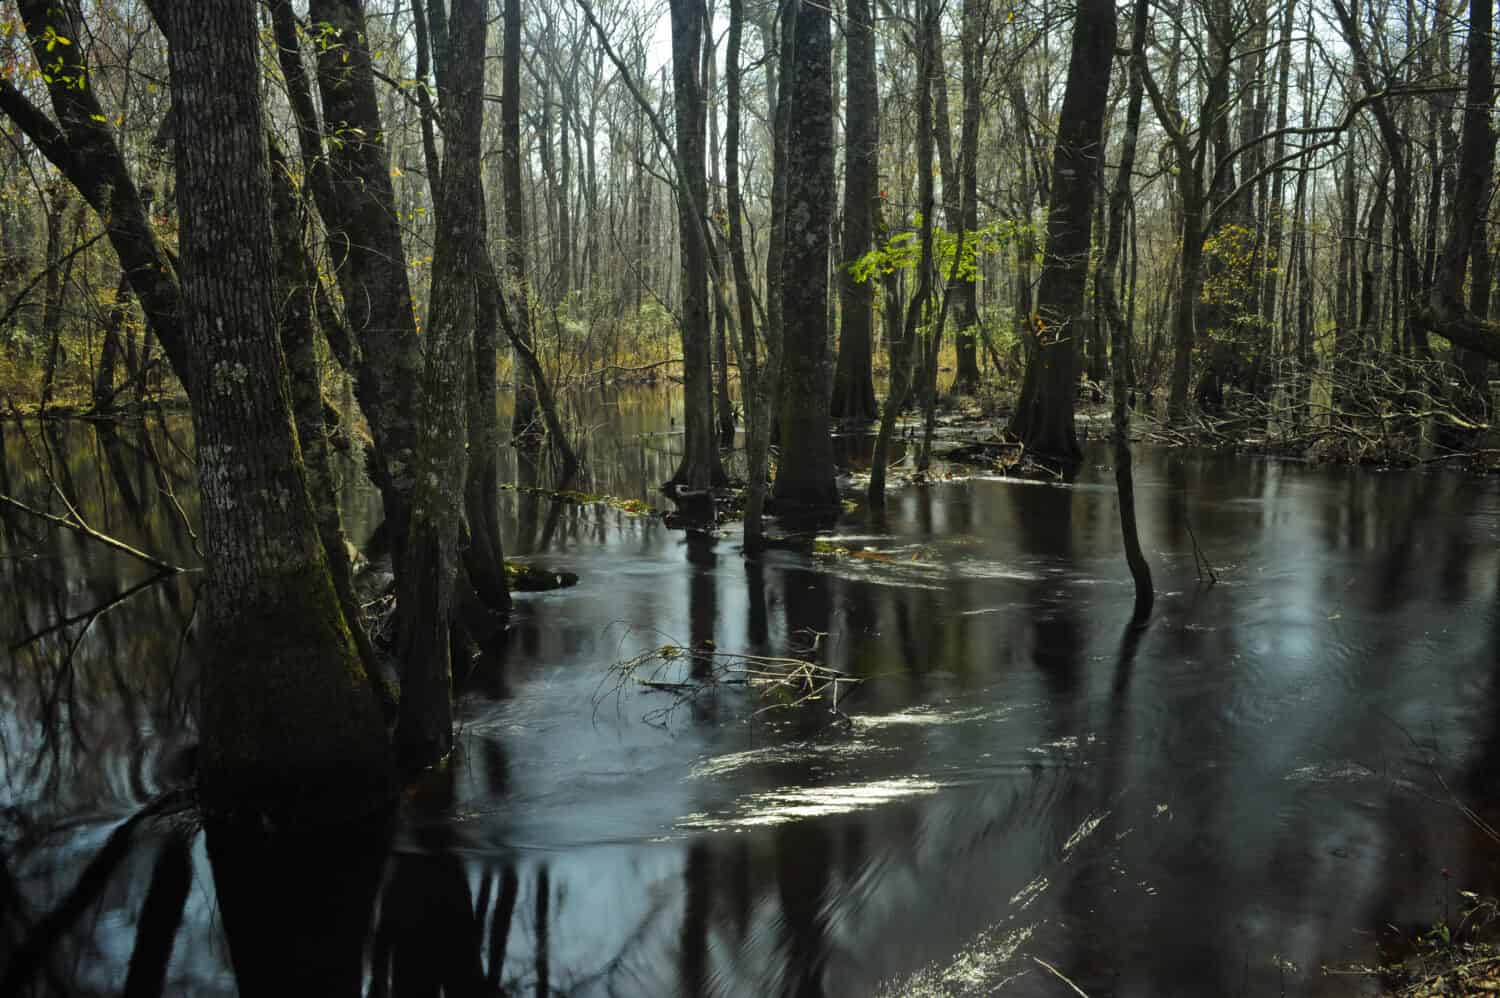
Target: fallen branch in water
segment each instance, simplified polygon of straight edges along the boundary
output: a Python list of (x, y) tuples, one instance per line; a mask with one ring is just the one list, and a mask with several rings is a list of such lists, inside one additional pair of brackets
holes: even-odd
[(1070, 979), (1059, 971), (1056, 967), (1038, 957), (1032, 956), (1033, 961), (1051, 973), (1075, 992), (1075, 993), (1083, 998), (1089, 998), (1089, 996)]
[(13, 401), (7, 400), (11, 414), (16, 421), (23, 442), (35, 463), (42, 471), (53, 493), (68, 513), (67, 517), (58, 516), (32, 507), (10, 496), (0, 493), (0, 503), (50, 523), (81, 534), (102, 544), (142, 561), (164, 573), (178, 574), (189, 570), (183, 567), (164, 561), (92, 528), (59, 483), (53, 472), (51, 449), (47, 449), (45, 459), (36, 449), (21, 423), (21, 416)]
[[(726, 687), (756, 690), (764, 703), (752, 716), (827, 702), (830, 712), (847, 723), (848, 719), (838, 705), (843, 697), (864, 680), (806, 658), (767, 656), (719, 651), (709, 643), (693, 647), (665, 643), (611, 666), (606, 679), (613, 678), (614, 685), (594, 698), (596, 708), (611, 694), (618, 697), (629, 683), (674, 697), (670, 704), (650, 710), (642, 718), (649, 724), (665, 726), (679, 707)], [(817, 639), (807, 653), (816, 653)]]
[(165, 573), (182, 573), (189, 569), (159, 559), (126, 543), (94, 529), (74, 513), (72, 518), (59, 516), (36, 509), (5, 494), (0, 494), (0, 503), (52, 524), (78, 533), (108, 547), (137, 559)]
[(1219, 581), (1211, 564), (1201, 548), (1188, 518), (1184, 517), (1183, 522), (1187, 529), (1192, 542), (1195, 561), (1195, 568), (1198, 574), (1198, 581), (1202, 583), (1205, 573), (1209, 580), (1209, 585), (1214, 585)]

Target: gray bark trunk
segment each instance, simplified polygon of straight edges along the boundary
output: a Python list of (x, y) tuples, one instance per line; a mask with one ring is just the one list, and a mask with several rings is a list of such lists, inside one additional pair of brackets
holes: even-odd
[[(516, 337), (529, 350), (533, 344), (530, 285), (527, 271), (525, 208), (522, 192), (522, 152), (520, 134), (521, 0), (503, 0), (503, 33), (501, 128), (501, 166), (503, 187), (504, 255), (506, 275), (515, 288), (513, 296), (516, 305), (514, 322)], [(516, 437), (536, 439), (536, 390), (527, 366), (518, 361), (513, 364), (514, 402), (512, 429)]]
[(1076, 462), (1082, 457), (1075, 430), (1073, 408), (1077, 382), (1077, 352), (1075, 341), (1083, 312), (1093, 216), (1104, 113), (1117, 28), (1112, 4), (1102, 0), (1085, 0), (1079, 4), (1074, 26), (1073, 45), (1054, 155), (1048, 227), (1034, 331), (1037, 346), (1028, 359), (1028, 380), (1035, 388), (1029, 398), (1023, 395), (1010, 429), (1033, 452), (1064, 462)]
[(703, 6), (693, 0), (670, 0), (673, 53), (673, 81), (677, 158), (685, 175), (678, 178), (677, 202), (681, 284), (681, 335), (684, 363), (684, 446), (682, 460), (669, 483), (696, 490), (724, 484), (726, 477), (719, 459), (713, 416), (713, 398), (707, 252), (702, 233), (707, 204), (705, 164), (706, 108), (700, 72), (703, 37)]
[(193, 411), (203, 509), (202, 537), (207, 565), (206, 648), (211, 649), (202, 680), (200, 780), (205, 801), (222, 808), (307, 812), (347, 811), (382, 800), (389, 787), (388, 752), (380, 709), (358, 657), (329, 575), (308, 495), (290, 412), (286, 366), (276, 333), (269, 172), (261, 106), (259, 57), (254, 6), (231, 0), (172, 5), (169, 23), (171, 85), (178, 121), (176, 148), (183, 295), (192, 351)]
[[(298, 118), (303, 154), (324, 223), (330, 258), (335, 262), (347, 329), (359, 345), (355, 369), (356, 394), (374, 439), (374, 469), (395, 551), (403, 551), (409, 518), (417, 435), (417, 392), (422, 364), (401, 233), (398, 223), (361, 4), (354, 0), (309, 0), (309, 18), (333, 32), (317, 54), (317, 72), (323, 108), (323, 134), (332, 137), (324, 150), (306, 103)], [(300, 56), (281, 43), (282, 70), (291, 78), (300, 71)]]
[(399, 581), (397, 609), (404, 671), (396, 744), (404, 762), (423, 766), (445, 756), (452, 748), (450, 630), (468, 471), (467, 437), (473, 377), (473, 343), (477, 312), (476, 272), (483, 249), (481, 237), (480, 137), (485, 36), (485, 0), (454, 0), (451, 10), (448, 71), (440, 76), (445, 143), (434, 247), (431, 313), (427, 331), (421, 407), (422, 446), (417, 455), (413, 508), (404, 575)]
[(783, 80), (791, 110), (786, 155), (786, 242), (782, 285), (783, 333), (782, 386), (779, 412), (782, 451), (772, 496), (779, 509), (825, 509), (837, 506), (830, 424), (829, 331), (827, 327), (829, 238), (835, 190), (833, 135), (831, 17), (827, 5), (807, 1), (798, 5), (795, 21), (795, 50), (791, 78)]
[(874, 281), (854, 281), (851, 266), (872, 248), (878, 190), (879, 121), (873, 7), (869, 0), (849, 0), (846, 18), (846, 84), (843, 264), (839, 269), (841, 324), (831, 412), (836, 419), (853, 423), (869, 422), (877, 416), (872, 357)]

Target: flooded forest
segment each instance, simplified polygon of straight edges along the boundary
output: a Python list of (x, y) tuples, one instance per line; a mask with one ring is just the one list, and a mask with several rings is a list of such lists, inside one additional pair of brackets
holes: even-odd
[(0, 995), (736, 998), (1439, 996), (1500, 991), (1500, 451), (1493, 362), (1500, 360), (1493, 0), (147, 0), (0, 0)]

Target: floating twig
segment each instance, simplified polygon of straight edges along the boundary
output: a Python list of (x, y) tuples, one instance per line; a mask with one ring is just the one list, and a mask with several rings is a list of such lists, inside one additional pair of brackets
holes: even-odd
[[(826, 701), (832, 714), (847, 722), (847, 718), (838, 705), (849, 689), (864, 680), (805, 658), (718, 651), (710, 643), (692, 647), (669, 643), (654, 647), (611, 666), (608, 675), (614, 679), (613, 687), (596, 696), (596, 706), (612, 693), (617, 697), (630, 682), (650, 691), (671, 694), (674, 698), (671, 704), (648, 711), (644, 718), (650, 724), (665, 725), (680, 706), (728, 686), (757, 690), (763, 700), (777, 698), (754, 711), (753, 717), (775, 710), (787, 710)], [(815, 653), (822, 634), (815, 634), (810, 654)], [(680, 678), (683, 667), (691, 673), (687, 678)]]
[(1192, 542), (1198, 579), (1201, 584), (1206, 573), (1208, 577), (1210, 586), (1216, 584), (1218, 579), (1211, 564), (1201, 548), (1188, 518), (1184, 517), (1184, 522)]
[(1085, 998), (1089, 998), (1088, 994), (1084, 991), (1075, 983), (1054, 966), (1046, 961), (1036, 956), (1032, 956), (1032, 960), (1052, 974), (1069, 987), (1076, 994)]

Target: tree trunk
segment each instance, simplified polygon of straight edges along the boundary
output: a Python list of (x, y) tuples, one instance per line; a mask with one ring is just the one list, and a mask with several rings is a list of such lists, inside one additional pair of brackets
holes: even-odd
[(423, 447), (418, 451), (411, 527), (407, 541), (406, 570), (399, 581), (397, 606), (403, 673), (396, 745), (404, 762), (423, 766), (444, 757), (452, 748), (450, 632), (468, 473), (467, 435), (474, 374), (473, 343), (477, 312), (476, 275), (484, 251), (481, 238), (480, 140), (485, 39), (485, 0), (452, 0), (448, 69), (439, 79), (444, 127), (444, 151), (433, 258), (430, 320), (427, 327), (421, 413)]
[[(939, 30), (939, 15), (935, 0), (919, 0), (920, 21), (917, 31), (916, 133), (915, 137), (920, 243), (917, 285), (908, 304), (904, 323), (897, 332), (893, 322), (888, 340), (889, 381), (872, 458), (868, 500), (872, 506), (883, 507), (885, 503), (886, 466), (895, 423), (910, 387), (919, 326), (927, 312), (932, 294), (934, 199), (933, 180), (934, 142), (932, 91), (936, 51), (932, 40)], [(886, 282), (885, 290), (887, 315), (893, 317), (896, 309), (894, 269)]]
[[(963, 5), (961, 47), (962, 69), (962, 105), (959, 150), (960, 222), (971, 241), (978, 226), (978, 158), (982, 108), (981, 97), (981, 71), (985, 50), (982, 20), (986, 9), (978, 0), (965, 0)], [(978, 387), (980, 377), (977, 352), (979, 326), (977, 274), (963, 274), (953, 289), (956, 324), (954, 335), (956, 350), (956, 370), (953, 390), (955, 394), (972, 394)]]
[[(1310, 164), (1304, 162), (1299, 165), (1294, 200), (1294, 240), (1292, 256), (1296, 271), (1297, 297), (1295, 307), (1296, 409), (1296, 420), (1299, 424), (1304, 417), (1309, 395), (1313, 364), (1312, 338), (1313, 305), (1309, 242), (1308, 207), (1308, 179)], [(1301, 78), (1303, 91), (1311, 88), (1313, 44), (1310, 7)], [(1313, 118), (1312, 103), (1304, 101), (1302, 127), (1310, 128)]]
[(1112, 419), (1116, 480), (1124, 548), (1135, 589), (1132, 623), (1140, 625), (1148, 619), (1155, 599), (1151, 572), (1140, 545), (1136, 519), (1129, 439), (1129, 386), (1126, 375), (1127, 326), (1114, 284), (1114, 270), (1122, 252), (1126, 210), (1131, 197), (1131, 176), (1135, 159), (1143, 94), (1143, 79), (1150, 0), (1136, 0), (1132, 22), (1132, 38), (1126, 119), (1118, 170), (1109, 202), (1108, 236), (1100, 271), (1099, 288), (1101, 303), (1112, 333)]
[[(1474, 229), (1471, 236), (1469, 310), (1476, 319), (1484, 320), (1489, 317), (1493, 280), (1492, 261), (1488, 243), (1488, 221), (1482, 212), (1474, 220)], [(1464, 375), (1465, 393), (1476, 421), (1488, 423), (1492, 417), (1493, 407), (1489, 384), (1490, 358), (1480, 351), (1460, 347), (1457, 352), (1457, 361)], [(1486, 203), (1490, 198), (1487, 193), (1481, 200)]]
[[(122, 269), (117, 284), (114, 301), (110, 309), (104, 331), (100, 362), (93, 381), (92, 392), (93, 412), (107, 417), (115, 411), (115, 399), (119, 390), (115, 385), (115, 374), (117, 365), (124, 352), (121, 340), (125, 325), (129, 318), (131, 297), (128, 275)], [(127, 367), (127, 374), (133, 374)]]
[[(459, 209), (473, 214), (478, 227), (475, 278), (479, 283), (473, 338), (474, 374), (468, 397), (470, 456), (465, 487), (465, 532), (461, 545), (464, 569), (470, 591), (486, 608), (504, 613), (511, 608), (498, 517), (498, 455), (499, 439), (496, 374), (499, 316), (494, 297), (483, 292), (484, 281), (492, 272), (486, 237), (488, 215), (482, 188), (476, 181), (468, 195), (480, 199)], [(437, 115), (425, 87), (426, 46), (430, 46), (439, 93), (446, 99), (452, 87), (450, 23), (441, 0), (434, 0), (430, 33), (426, 28), (422, 0), (414, 0), (412, 7), (417, 49), (418, 100), (430, 192), (436, 201), (442, 194), (442, 165), (432, 136)]]
[[(727, 99), (726, 148), (726, 187), (729, 245), (740, 323), (741, 390), (746, 412), (747, 477), (744, 528), (744, 546), (753, 552), (763, 544), (762, 512), (767, 489), (769, 432), (780, 367), (780, 329), (768, 316), (765, 324), (766, 356), (762, 366), (757, 356), (754, 293), (744, 242), (744, 211), (739, 168), (739, 153), (742, 129), (740, 52), (744, 18), (742, 0), (729, 0), (729, 22), (725, 63)], [(780, 110), (773, 107), (773, 178), (781, 177), (780, 185), (773, 179), (771, 251), (768, 255), (768, 273), (779, 274), (782, 195), (778, 194), (784, 184), (783, 147)], [(779, 299), (773, 298), (770, 305), (779, 322)]]
[[(735, 440), (736, 422), (729, 381), (729, 341), (730, 311), (728, 305), (728, 276), (720, 250), (723, 240), (711, 237), (708, 241), (713, 260), (711, 279), (715, 282), (713, 315), (714, 323), (715, 409), (718, 431), (718, 443), (721, 448), (732, 448)], [(707, 115), (709, 133), (710, 191), (711, 217), (716, 220), (724, 218), (724, 203), (721, 196), (720, 165), (722, 159), (717, 110), (711, 102)], [(702, 71), (710, 101), (716, 102), (718, 93), (716, 47), (710, 31), (703, 47), (703, 62)], [(714, 17), (714, 0), (709, 0), (706, 11), (709, 24)], [(715, 234), (722, 231), (718, 224), (713, 227)]]
[[(520, 122), (520, 85), (522, 32), (520, 0), (503, 0), (503, 40), (501, 118), (501, 167), (503, 187), (504, 257), (507, 277), (514, 286), (515, 311), (513, 321), (517, 338), (528, 349), (534, 349), (530, 283), (527, 270), (525, 208), (522, 190), (522, 154)], [(519, 439), (536, 439), (537, 404), (536, 389), (527, 366), (517, 360), (513, 365), (514, 402), (512, 432)]]
[(827, 327), (829, 238), (835, 192), (831, 76), (831, 20), (829, 8), (820, 2), (799, 3), (795, 21), (795, 57), (790, 78), (782, 80), (791, 106), (786, 162), (786, 247), (781, 288), (784, 344), (780, 411), (781, 451), (773, 494), (778, 510), (837, 508), (830, 426), (829, 331)]
[(64, 222), (70, 198), (67, 185), (60, 180), (49, 185), (45, 215), (46, 244), (45, 253), (45, 274), (40, 329), (41, 339), (47, 346), (40, 395), (40, 406), (43, 412), (50, 406), (54, 390), (55, 374), (61, 351), (62, 313), (64, 286), (63, 264)]
[(1346, 399), (1343, 387), (1352, 367), (1357, 303), (1353, 281), (1355, 255), (1354, 244), (1357, 237), (1358, 209), (1358, 194), (1356, 180), (1355, 136), (1351, 133), (1347, 138), (1343, 168), (1340, 180), (1340, 201), (1341, 215), (1335, 286), (1335, 332), (1333, 356), (1333, 386), (1332, 401), (1336, 410)]
[[(331, 34), (317, 52), (317, 69), (323, 109), (323, 134), (329, 137), (325, 154), (310, 107), (304, 104), (298, 119), (305, 167), (312, 181), (344, 304), (345, 324), (360, 345), (355, 373), (356, 393), (375, 442), (373, 465), (397, 559), (397, 575), (409, 520), (417, 437), (417, 391), (422, 363), (404, 251), (391, 182), (391, 170), (376, 98), (362, 6), (357, 0), (309, 0), (309, 19), (327, 25)], [(278, 32), (283, 68), (289, 80), (301, 72), (300, 58)]]
[[(1487, 246), (1478, 251), (1475, 244), (1485, 241), (1486, 196), (1490, 188), (1495, 156), (1495, 134), (1489, 118), (1494, 95), (1491, 32), (1493, 17), (1493, 0), (1471, 0), (1468, 39), (1469, 67), (1456, 183), (1450, 208), (1447, 233), (1425, 318), (1434, 330), (1464, 348), (1495, 358), (1499, 355), (1500, 334), (1486, 319), (1490, 275)], [(1466, 309), (1463, 297), (1466, 267), (1472, 255), (1475, 262), (1470, 301), (1487, 304)], [(1458, 325), (1486, 333), (1485, 342), (1464, 342), (1462, 337), (1451, 335)], [(1486, 381), (1480, 386), (1488, 395)]]
[[(1267, 382), (1263, 373), (1275, 352), (1278, 309), (1278, 277), (1289, 270), (1283, 257), (1285, 169), (1276, 169), (1271, 180), (1271, 191), (1265, 213), (1268, 228), (1255, 363), (1259, 372), (1255, 380), (1258, 386)], [(1290, 85), (1291, 43), (1295, 12), (1295, 0), (1285, 0), (1277, 49), (1277, 101), (1274, 128), (1277, 134), (1273, 147), (1271, 162), (1280, 163), (1285, 155), (1286, 139), (1282, 133), (1288, 123)]]
[(279, 319), (280, 344), (288, 366), (291, 407), (299, 443), (308, 495), (336, 594), (367, 674), (376, 675), (377, 656), (361, 620), (360, 606), (353, 589), (353, 575), (330, 462), (320, 373), (314, 342), (314, 290), (317, 281), (316, 268), (307, 253), (308, 219), (291, 184), (287, 163), (274, 148), (270, 151), (272, 228), (276, 255), (276, 301), (281, 304)]
[(696, 490), (725, 484), (726, 478), (719, 459), (713, 416), (713, 397), (709, 311), (708, 266), (702, 232), (707, 206), (704, 148), (706, 123), (705, 97), (699, 75), (704, 26), (702, 4), (691, 0), (670, 0), (673, 53), (673, 79), (677, 157), (686, 176), (680, 177), (677, 195), (681, 287), (681, 334), (684, 362), (684, 447), (682, 460), (668, 484)]
[(856, 281), (852, 272), (853, 264), (873, 248), (874, 216), (879, 195), (878, 160), (880, 143), (873, 7), (869, 0), (849, 0), (846, 21), (846, 71), (845, 158), (842, 249), (843, 264), (838, 268), (841, 314), (836, 373), (831, 404), (831, 416), (845, 423), (858, 424), (871, 421), (877, 416), (872, 358), (874, 284), (872, 280)]
[(1363, 353), (1373, 349), (1377, 342), (1379, 330), (1379, 287), (1383, 270), (1382, 255), (1386, 214), (1388, 209), (1387, 189), (1390, 169), (1388, 156), (1382, 148), (1381, 162), (1377, 169), (1374, 196), (1367, 225), (1360, 274), (1361, 283), (1359, 321), (1359, 342), (1355, 344), (1356, 352)]
[[(1393, 182), (1392, 221), (1406, 260), (1400, 280), (1412, 304), (1407, 313), (1407, 325), (1412, 337), (1411, 350), (1416, 357), (1427, 357), (1425, 337), (1430, 329), (1458, 346), (1479, 351), (1492, 359), (1500, 359), (1500, 329), (1491, 321), (1479, 318), (1464, 307), (1463, 286), (1473, 226), (1452, 224), (1425, 304), (1414, 299), (1416, 249), (1412, 231), (1414, 210), (1410, 164), (1403, 155), (1405, 143), (1385, 97), (1372, 100), (1370, 105), (1390, 157)], [(1490, 32), (1493, 16), (1492, 0), (1477, 0), (1470, 5), (1470, 66), (1455, 192), (1451, 204), (1452, 219), (1474, 219), (1482, 216), (1481, 198), (1487, 188), (1494, 157), (1494, 134), (1488, 123), (1488, 108), (1493, 92), (1493, 71), (1488, 62), (1492, 51)], [(1333, 5), (1362, 85), (1368, 94), (1379, 94), (1358, 23), (1343, 0), (1335, 0)]]
[(511, 609), (499, 520), (499, 489), (498, 450), (500, 445), (496, 372), (501, 324), (498, 305), (499, 290), (484, 238), (486, 213), (483, 201), (473, 209), (480, 227), (478, 253), (482, 258), (475, 267), (478, 284), (474, 338), (473, 386), (469, 404), (470, 461), (465, 499), (469, 534), (464, 553), (465, 569), (474, 592), (489, 609), (505, 612)]
[(1104, 114), (1117, 29), (1113, 5), (1102, 0), (1081, 0), (1075, 18), (1072, 50), (1054, 154), (1047, 240), (1034, 320), (1036, 348), (1028, 359), (1027, 380), (1032, 388), (1029, 398), (1024, 392), (1010, 429), (1032, 452), (1069, 464), (1082, 459), (1072, 413), (1077, 383), (1077, 337), (1083, 309), (1091, 238), (1091, 228)]
[(215, 386), (192, 397), (208, 580), (201, 709), (200, 787), (210, 807), (248, 811), (342, 813), (383, 801), (390, 787), (388, 752), (380, 709), (360, 662), (330, 577), (304, 480), (288, 399), (286, 367), (276, 333), (269, 173), (260, 94), (259, 50), (254, 6), (235, 0), (204, 0), (167, 7), (172, 98), (178, 119), (176, 142), (183, 291), (194, 384)]

